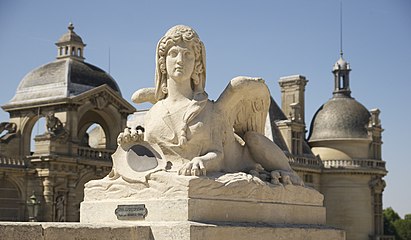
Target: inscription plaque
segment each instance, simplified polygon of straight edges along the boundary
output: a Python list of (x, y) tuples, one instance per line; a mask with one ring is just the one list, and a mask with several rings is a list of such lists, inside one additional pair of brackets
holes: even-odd
[(148, 211), (144, 204), (136, 204), (132, 205), (118, 205), (115, 211), (118, 220), (144, 220), (148, 213)]

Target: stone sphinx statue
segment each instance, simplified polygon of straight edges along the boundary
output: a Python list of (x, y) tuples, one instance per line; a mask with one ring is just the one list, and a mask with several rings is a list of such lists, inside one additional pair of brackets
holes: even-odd
[(104, 222), (141, 221), (154, 222), (181, 221), (188, 226), (196, 221), (285, 223), (302, 224), (325, 224), (325, 210), (323, 206), (323, 196), (315, 190), (304, 186), (299, 176), (292, 170), (284, 153), (277, 145), (263, 135), (269, 107), (270, 95), (268, 88), (261, 78), (237, 77), (231, 80), (217, 101), (209, 100), (205, 89), (206, 71), (204, 46), (197, 34), (192, 28), (185, 26), (175, 26), (169, 30), (159, 42), (156, 51), (156, 65), (155, 88), (140, 89), (133, 94), (132, 99), (135, 103), (150, 102), (154, 104), (145, 116), (144, 126), (126, 128), (118, 137), (118, 148), (112, 156), (113, 168), (105, 178), (85, 183), (84, 200), (81, 204), (80, 221), (85, 223)]
[[(225, 173), (246, 172), (260, 177), (264, 180), (302, 185), (302, 181), (291, 168), (285, 155), (277, 145), (264, 136), (265, 123), (270, 101), (270, 93), (262, 78), (238, 77), (232, 79), (217, 101), (210, 101), (205, 90), (206, 75), (205, 52), (204, 45), (195, 31), (190, 27), (179, 25), (170, 29), (159, 41), (156, 51), (156, 65), (155, 88), (138, 90), (131, 99), (136, 103), (149, 101), (155, 103), (145, 116), (145, 132), (140, 132), (141, 137), (135, 137), (140, 134), (135, 130), (126, 129), (118, 138), (119, 146), (125, 146), (137, 140), (153, 148), (161, 157), (168, 167), (168, 171), (176, 171), (180, 175), (187, 175), (198, 176), (205, 175), (209, 172), (221, 172)], [(157, 164), (147, 164), (153, 166)]]

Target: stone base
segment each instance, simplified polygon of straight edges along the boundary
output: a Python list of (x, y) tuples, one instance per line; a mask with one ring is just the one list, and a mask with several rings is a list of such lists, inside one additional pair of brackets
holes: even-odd
[(219, 223), (200, 223), (183, 221), (185, 222), (157, 222), (147, 226), (147, 222), (143, 222), (132, 224), (93, 224), (71, 223), (12, 223), (4, 222), (0, 223), (1, 239), (15, 240), (53, 240), (57, 239), (62, 240), (103, 240), (107, 239), (114, 240), (121, 240), (125, 239), (136, 240), (210, 240), (221, 239), (230, 240), (273, 239), (280, 240), (284, 239), (303, 240), (345, 240), (345, 232), (337, 229), (316, 225), (299, 225), (279, 224), (275, 225), (263, 224)]
[[(204, 177), (178, 176), (177, 174), (163, 171), (158, 171), (145, 176), (145, 180), (131, 182), (121, 177), (109, 176), (104, 179), (89, 182), (85, 186), (85, 200), (81, 203), (80, 216), (81, 226), (108, 224), (118, 227), (125, 226), (141, 227), (145, 226), (149, 228), (149, 235), (142, 239), (159, 240), (189, 240), (220, 239), (245, 240), (256, 239), (309, 239), (316, 240), (329, 239), (344, 240), (346, 232), (325, 226), (326, 214), (323, 204), (323, 197), (317, 190), (299, 186), (267, 183), (246, 173), (220, 174)], [(125, 211), (123, 207), (130, 208), (132, 213), (145, 213), (141, 215), (124, 218), (119, 212)]]
[(194, 177), (180, 176), (167, 172), (162, 171), (151, 174), (148, 178), (147, 182), (129, 183), (119, 178), (115, 180), (106, 179), (93, 181), (86, 184), (85, 189), (85, 200), (81, 203), (80, 214), (80, 223), (105, 223), (134, 222), (117, 218), (115, 212), (119, 205), (133, 205), (144, 204), (148, 214), (144, 218), (134, 220), (154, 222), (159, 221), (239, 222), (278, 224), (325, 224), (326, 213), (322, 203), (324, 197), (318, 192), (309, 188), (291, 185), (276, 185), (261, 181), (260, 179), (244, 173), (227, 174), (211, 177)]
[[(147, 221), (151, 222), (160, 221), (188, 221), (207, 222), (211, 221), (224, 222), (238, 222), (280, 224), (325, 224), (326, 212), (324, 207), (305, 205), (296, 205), (281, 203), (251, 202), (249, 201), (234, 201), (214, 199), (168, 199), (166, 200), (128, 200), (84, 202), (81, 205), (81, 216), (80, 221), (83, 223), (110, 223)], [(119, 220), (115, 214), (116, 208), (120, 205), (135, 205), (138, 204), (144, 204), (148, 212), (145, 218), (132, 221), (128, 220)]]

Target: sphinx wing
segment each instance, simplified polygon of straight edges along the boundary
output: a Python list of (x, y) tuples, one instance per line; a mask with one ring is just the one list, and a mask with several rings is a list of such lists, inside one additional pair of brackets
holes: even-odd
[(221, 113), (228, 117), (229, 124), (233, 126), (234, 131), (238, 136), (243, 137), (246, 132), (253, 131), (264, 134), (266, 118), (268, 113), (270, 102), (270, 94), (268, 88), (263, 79), (259, 78), (241, 77), (236, 77), (231, 80), (226, 88), (216, 102), (216, 106)]
[(157, 101), (155, 97), (155, 89), (153, 88), (142, 88), (144, 89), (140, 89), (134, 92), (131, 98), (131, 99), (134, 103), (138, 104), (146, 102), (151, 102), (149, 103), (155, 104)]

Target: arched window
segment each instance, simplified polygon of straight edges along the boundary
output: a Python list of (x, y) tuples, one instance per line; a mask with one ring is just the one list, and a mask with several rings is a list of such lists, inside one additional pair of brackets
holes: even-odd
[(339, 78), (339, 89), (343, 89), (344, 87), (344, 75), (340, 75)]
[(82, 140), (81, 141), (81, 145), (83, 146), (87, 146), (91, 148), (97, 148), (99, 149), (106, 148), (106, 135), (103, 128), (99, 124), (95, 123), (93, 123), (93, 124), (89, 126)]
[(68, 47), (66, 45), (65, 50), (65, 55), (68, 55)]
[(78, 48), (78, 52), (77, 55), (81, 57), (82, 57), (82, 55), (81, 48)]
[(59, 49), (59, 56), (62, 56), (63, 54), (63, 48), (61, 46)]
[[(116, 139), (112, 137), (110, 130), (111, 130), (110, 126), (104, 118), (100, 114), (95, 111), (88, 111), (82, 116), (78, 122), (78, 131), (77, 136), (81, 143), (82, 147), (102, 149), (112, 149), (117, 146)], [(110, 116), (105, 116), (108, 118)]]
[(47, 130), (46, 127), (46, 121), (44, 117), (40, 117), (42, 118), (38, 119), (33, 128), (31, 132), (31, 136), (30, 149), (31, 154), (34, 154), (32, 153), (36, 152), (36, 137), (37, 139), (40, 137), (45, 134)]
[(23, 211), (21, 203), (20, 191), (18, 189), (12, 182), (2, 178), (0, 181), (0, 221), (22, 221)]
[(75, 47), (72, 47), (71, 51), (71, 55), (76, 55)]

